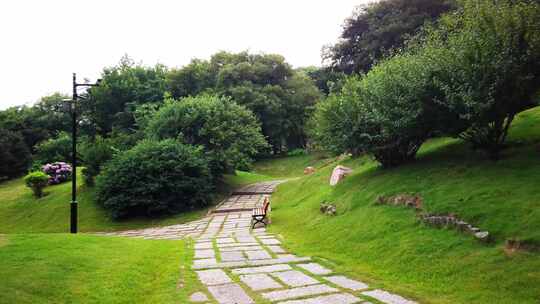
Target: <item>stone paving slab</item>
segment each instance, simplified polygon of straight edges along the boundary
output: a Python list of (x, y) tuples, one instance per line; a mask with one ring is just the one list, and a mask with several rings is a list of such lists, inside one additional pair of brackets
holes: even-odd
[(314, 298), (297, 300), (293, 300), (282, 302), (277, 303), (279, 304), (351, 304), (358, 303), (362, 302), (362, 300), (352, 295), (348, 294), (335, 294), (331, 295), (321, 296)]
[(327, 275), (333, 272), (331, 270), (324, 267), (319, 264), (315, 263), (309, 263), (307, 264), (297, 264), (297, 266), (308, 271), (309, 272), (316, 275)]
[(338, 286), (347, 289), (354, 290), (354, 291), (366, 289), (368, 288), (368, 285), (362, 282), (353, 280), (348, 278), (344, 276), (328, 276), (330, 277), (325, 277), (323, 278)]
[(262, 294), (262, 297), (271, 301), (276, 301), (285, 300), (303, 297), (307, 296), (311, 296), (329, 293), (340, 291), (335, 288), (325, 285), (312, 285), (310, 286), (302, 287), (283, 290), (268, 292)]
[(243, 282), (253, 290), (256, 291), (272, 289), (279, 289), (283, 286), (266, 274), (260, 274), (249, 274), (240, 276), (240, 280)]
[(291, 268), (288, 264), (278, 264), (274, 265), (257, 267), (239, 268), (235, 269), (232, 270), (232, 273), (237, 274), (248, 274), (263, 273), (278, 272), (276, 271), (292, 270), (292, 266)]
[(213, 296), (217, 301), (218, 303), (223, 304), (253, 304), (255, 303), (238, 284), (233, 283), (229, 284), (219, 285), (213, 286), (209, 286), (208, 289)]
[(213, 249), (201, 249), (197, 250), (196, 248), (194, 258), (197, 259), (202, 259), (213, 258), (215, 257), (215, 253)]
[(253, 251), (255, 250), (251, 250), (247, 251), (244, 251), (244, 252), (247, 256), (249, 260), (257, 260), (268, 259), (272, 259), (272, 257), (267, 251), (263, 250), (259, 250)]
[(246, 259), (242, 253), (241, 251), (228, 251), (224, 252), (221, 252), (221, 260), (224, 262), (231, 262), (242, 261), (246, 260)]
[(378, 300), (379, 301), (386, 304), (416, 304), (416, 302), (408, 300), (398, 295), (393, 294), (383, 290), (377, 289), (376, 290), (366, 291), (367, 292), (362, 292), (362, 295), (368, 296)]
[[(208, 263), (204, 263), (194, 264), (193, 269), (202, 269), (225, 268), (234, 268), (250, 266), (258, 266), (278, 264), (298, 263), (303, 262), (307, 262), (312, 259), (308, 257), (288, 257), (286, 258), (279, 258), (267, 260), (254, 260), (250, 261), (234, 262)], [(196, 260), (193, 262), (202, 261), (204, 260)]]
[(274, 273), (270, 273), (270, 274), (289, 286), (293, 287), (297, 287), (316, 284), (319, 284), (320, 282), (313, 278), (299, 271), (295, 270), (279, 272)]
[(214, 270), (210, 270), (196, 271), (198, 277), (201, 282), (206, 285), (219, 285), (228, 283), (232, 283), (232, 281), (223, 270), (217, 269), (212, 269)]
[(268, 249), (274, 253), (278, 254), (285, 253), (287, 252), (280, 246), (274, 245), (270, 245), (266, 247), (268, 248)]

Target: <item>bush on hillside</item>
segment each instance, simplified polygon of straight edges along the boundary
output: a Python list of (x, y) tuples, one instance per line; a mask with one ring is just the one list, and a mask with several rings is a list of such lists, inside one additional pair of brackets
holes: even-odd
[(38, 144), (36, 148), (35, 160), (43, 164), (56, 162), (61, 161), (66, 161), (71, 160), (72, 145), (71, 138), (69, 134), (65, 132), (61, 132), (56, 138), (51, 138), (44, 141)]
[(208, 205), (213, 188), (212, 178), (202, 149), (180, 143), (174, 140), (155, 141), (145, 140), (131, 149), (116, 155), (105, 167), (103, 171), (97, 178), (97, 201), (111, 212), (112, 218), (125, 218), (139, 215), (152, 216), (178, 212)]
[(29, 149), (24, 141), (24, 138), (18, 133), (0, 129), (0, 180), (16, 177), (24, 174), (30, 165), (31, 161), (31, 155)]
[(36, 171), (30, 173), (24, 177), (25, 184), (30, 188), (32, 189), (33, 193), (36, 198), (39, 198), (43, 196), (43, 190), (49, 183), (50, 176), (40, 171)]
[(493, 160), (499, 157), (507, 136), (509, 127), (518, 113), (536, 105), (535, 94), (540, 87), (540, 5), (534, 2), (505, 0), (501, 1), (481, 0), (467, 0), (464, 5), (462, 13), (444, 18), (439, 29), (431, 32), (423, 53), (439, 66), (440, 73), (437, 74), (436, 79), (445, 96), (439, 103), (467, 123), (469, 128), (459, 136), (471, 143), (476, 148), (485, 150)]
[(261, 126), (251, 111), (233, 102), (229, 98), (207, 95), (200, 95), (196, 97), (183, 98), (179, 101), (171, 100), (159, 110), (150, 122), (146, 132), (150, 138), (165, 139), (169, 138), (176, 139), (187, 144), (198, 145), (202, 146), (211, 163), (212, 172), (216, 177), (225, 172), (232, 172), (236, 169), (246, 169), (250, 167), (253, 157), (268, 146), (261, 132)]
[(86, 186), (94, 186), (95, 178), (101, 171), (104, 164), (112, 158), (115, 150), (110, 141), (99, 136), (92, 141), (87, 141), (82, 144), (80, 149), (81, 153), (81, 157), (85, 168), (81, 172), (83, 176)]
[(385, 167), (391, 167), (412, 160), (423, 142), (432, 135), (445, 132), (448, 126), (455, 126), (443, 110), (433, 100), (440, 97), (440, 92), (431, 80), (432, 72), (421, 56), (410, 54), (396, 56), (379, 64), (363, 77), (352, 77), (345, 83), (340, 94), (332, 96), (319, 105), (315, 117), (318, 126), (314, 137), (324, 147), (336, 153), (349, 152), (354, 154), (371, 153)]

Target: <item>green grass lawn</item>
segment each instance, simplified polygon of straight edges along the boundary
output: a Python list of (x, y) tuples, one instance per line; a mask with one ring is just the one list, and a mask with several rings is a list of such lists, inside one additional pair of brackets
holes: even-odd
[(188, 273), (185, 266), (191, 262), (191, 254), (184, 241), (165, 241), (82, 235), (54, 234), (28, 234), (24, 235), (0, 235), (0, 303), (169, 303), (187, 303), (188, 291), (185, 286), (196, 288), (197, 284), (192, 273)]
[[(369, 158), (347, 159), (340, 163), (354, 169), (354, 173), (336, 187), (327, 186), (333, 165), (321, 168), (314, 174), (280, 185), (274, 195), (271, 231), (285, 235), (287, 246), (297, 253), (326, 259), (340, 271), (376, 286), (388, 289), (425, 303), (540, 303), (540, 252), (519, 252), (508, 255), (504, 250), (504, 240), (512, 238), (540, 244), (540, 107), (520, 114), (512, 127), (509, 139), (510, 147), (505, 151), (503, 160), (496, 162), (486, 160), (477, 152), (472, 152), (464, 143), (454, 139), (435, 139), (423, 145), (416, 162), (393, 169), (383, 170)], [(471, 237), (452, 230), (439, 230), (419, 223), (413, 210), (402, 207), (373, 205), (377, 196), (403, 193), (419, 193), (423, 196), (425, 210), (438, 213), (453, 213), (478, 227), (488, 230), (494, 237), (494, 244), (483, 245)], [(334, 217), (322, 216), (318, 209), (323, 200), (337, 204), (338, 215)], [(272, 168), (270, 161), (265, 167)]]

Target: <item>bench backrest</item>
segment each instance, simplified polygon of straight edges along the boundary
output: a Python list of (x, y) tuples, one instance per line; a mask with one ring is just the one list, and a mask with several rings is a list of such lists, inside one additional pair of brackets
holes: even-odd
[(270, 199), (269, 201), (268, 197), (265, 197), (264, 199), (263, 208), (265, 215), (267, 212), (268, 208), (270, 204)]

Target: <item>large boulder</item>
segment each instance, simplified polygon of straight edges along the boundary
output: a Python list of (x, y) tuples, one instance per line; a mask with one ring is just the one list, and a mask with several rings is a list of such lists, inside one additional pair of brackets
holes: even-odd
[(334, 168), (330, 180), (330, 184), (331, 186), (335, 186), (337, 184), (347, 176), (353, 172), (353, 170), (349, 168), (344, 166), (339, 165)]

